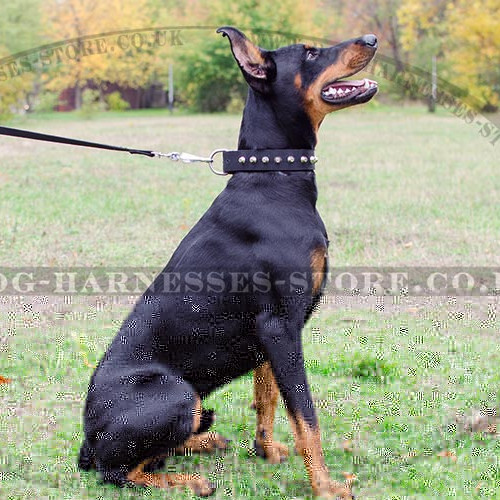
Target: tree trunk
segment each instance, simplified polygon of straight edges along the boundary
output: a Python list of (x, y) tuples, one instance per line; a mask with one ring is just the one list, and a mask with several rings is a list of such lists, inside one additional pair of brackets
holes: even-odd
[(392, 15), (389, 21), (390, 33), (390, 38), (389, 42), (391, 46), (396, 69), (399, 73), (404, 71), (404, 65), (401, 58), (400, 49), (400, 45), (398, 32), (397, 19)]
[(432, 66), (431, 89), (431, 93), (429, 97), (429, 112), (435, 112), (436, 107), (437, 93), (437, 71), (436, 56), (432, 56)]
[(77, 110), (81, 109), (82, 103), (82, 89), (79, 81), (77, 81), (75, 85), (75, 109)]

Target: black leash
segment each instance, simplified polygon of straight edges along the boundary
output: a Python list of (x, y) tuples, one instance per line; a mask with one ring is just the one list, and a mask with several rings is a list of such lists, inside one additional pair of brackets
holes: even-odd
[[(209, 157), (202, 157), (186, 153), (173, 152), (163, 153), (155, 151), (135, 149), (80, 140), (7, 127), (0, 126), (0, 135), (85, 147), (116, 151), (127, 152), (134, 155), (141, 155), (151, 157), (165, 157), (174, 161), (181, 161), (185, 163), (203, 162), (208, 164), (211, 170), (218, 175), (226, 175), (238, 172), (307, 171), (314, 170), (314, 164), (318, 161), (313, 150), (302, 149), (296, 150), (289, 149), (269, 150), (242, 150), (232, 151), (221, 149), (214, 150)], [(216, 170), (213, 166), (215, 156), (220, 153), (223, 155), (223, 171)]]
[(158, 154), (153, 151), (141, 150), (103, 144), (67, 138), (53, 135), (45, 134), (1, 126), (0, 129), (0, 135), (31, 139), (41, 141), (58, 143), (86, 147), (127, 152), (131, 154), (144, 155), (150, 157), (154, 157)]

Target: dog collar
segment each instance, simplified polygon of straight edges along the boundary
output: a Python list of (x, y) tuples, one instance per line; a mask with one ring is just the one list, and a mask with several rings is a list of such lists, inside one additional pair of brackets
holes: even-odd
[(296, 171), (313, 171), (317, 158), (313, 150), (305, 149), (265, 149), (261, 150), (247, 150), (223, 151), (223, 171), (227, 174), (232, 174), (238, 172), (255, 172)]

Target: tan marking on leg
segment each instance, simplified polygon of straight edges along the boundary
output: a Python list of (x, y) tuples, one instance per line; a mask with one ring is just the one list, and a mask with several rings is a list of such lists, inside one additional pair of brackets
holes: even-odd
[(323, 283), (325, 276), (326, 265), (327, 259), (327, 249), (324, 247), (315, 248), (311, 254), (312, 285), (312, 292), (313, 296), (317, 295), (321, 291), (321, 287)]
[(148, 459), (127, 474), (127, 479), (136, 485), (166, 489), (174, 487), (189, 487), (196, 495), (203, 496), (208, 496), (214, 493), (214, 489), (206, 479), (197, 474), (185, 474), (181, 473), (177, 474), (147, 473), (143, 470), (146, 465), (150, 463), (153, 459)]
[(279, 394), (279, 390), (274, 377), (270, 363), (267, 362), (255, 369), (254, 376), (254, 401), (257, 414), (256, 441), (257, 451), (261, 450), (269, 463), (281, 463), (288, 455), (288, 447), (280, 443), (273, 440), (273, 432), (275, 413)]
[(193, 424), (192, 431), (193, 433), (197, 431), (200, 426), (201, 421), (202, 409), (201, 400), (198, 395), (195, 395), (196, 399), (196, 401), (193, 410)]
[(350, 486), (331, 480), (324, 459), (321, 442), (320, 431), (319, 426), (315, 427), (311, 427), (300, 414), (295, 415), (289, 414), (289, 419), (295, 439), (297, 452), (302, 455), (314, 495), (326, 498), (336, 498), (349, 499), (353, 498)]
[(217, 433), (209, 431), (204, 433), (191, 435), (185, 443), (174, 450), (178, 453), (189, 455), (193, 453), (209, 453), (218, 450), (226, 450), (229, 441)]

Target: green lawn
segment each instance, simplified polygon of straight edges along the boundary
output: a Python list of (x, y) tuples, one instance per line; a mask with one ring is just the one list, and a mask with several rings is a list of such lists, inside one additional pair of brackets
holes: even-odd
[[(356, 496), (367, 500), (500, 498), (500, 441), (494, 432), (470, 432), (470, 416), (485, 408), (499, 409), (500, 390), (499, 297), (383, 297), (330, 297), (330, 303), (314, 316), (303, 333), (309, 378), (318, 410), (327, 462), (334, 478), (341, 479), (343, 470), (357, 474)], [(443, 112), (433, 117), (420, 108), (383, 107), (347, 110), (328, 118), (321, 128), (317, 172), (319, 206), (331, 239), (330, 257), (333, 266), (500, 266), (500, 183), (498, 151), (477, 133), (479, 129)], [(146, 266), (160, 270), (189, 228), (195, 223), (227, 181), (201, 166), (190, 166), (121, 154), (3, 138), (0, 142), (0, 266)], [(187, 491), (164, 492), (103, 486), (94, 473), (80, 473), (74, 465), (82, 436), (81, 415), (92, 364), (97, 361), (136, 298), (104, 296), (45, 297), (0, 295), (0, 374), (13, 380), (0, 386), (0, 495), (1, 499), (192, 498)], [(207, 404), (218, 412), (216, 430), (233, 441), (229, 452), (215, 456), (170, 458), (168, 470), (201, 472), (219, 484), (215, 498), (309, 498), (310, 490), (301, 459), (294, 455), (283, 465), (268, 465), (248, 453), (253, 441), (255, 417), (249, 406), (252, 399), (252, 378), (248, 375), (211, 395)], [(97, 141), (165, 151), (178, 150), (204, 155), (219, 147), (235, 148), (240, 116), (192, 116), (131, 112), (85, 121), (72, 114), (17, 120), (14, 126)], [(276, 425), (276, 439), (294, 445), (282, 407)]]

